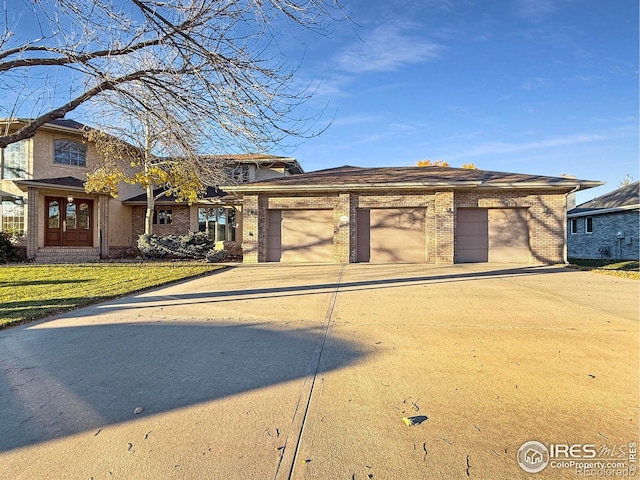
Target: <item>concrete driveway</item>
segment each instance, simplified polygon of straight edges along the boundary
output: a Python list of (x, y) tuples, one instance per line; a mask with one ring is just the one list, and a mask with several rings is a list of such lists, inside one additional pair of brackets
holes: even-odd
[[(601, 459), (608, 466), (586, 472), (607, 475), (606, 469), (636, 473), (630, 454), (638, 443), (639, 369), (638, 282), (557, 267), (498, 265), (355, 265), (241, 266), (221, 273), (68, 313), (45, 321), (0, 331), (0, 478), (23, 479), (341, 479), (576, 478), (576, 465)], [(547, 467), (535, 475), (525, 472), (516, 461), (521, 445), (535, 440), (552, 449)]]

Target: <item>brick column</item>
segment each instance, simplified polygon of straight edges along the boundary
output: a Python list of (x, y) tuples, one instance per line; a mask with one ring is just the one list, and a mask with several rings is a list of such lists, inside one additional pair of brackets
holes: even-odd
[(436, 192), (434, 204), (435, 211), (436, 249), (435, 263), (439, 263), (450, 264), (454, 263), (455, 224), (455, 218), (454, 195), (452, 191), (447, 191), (443, 192)]
[(243, 263), (258, 263), (259, 259), (259, 199), (258, 195), (247, 195), (245, 194), (243, 198), (242, 214), (243, 236), (242, 243), (243, 259)]
[(348, 192), (339, 194), (337, 204), (333, 211), (334, 227), (334, 262), (339, 263), (349, 263), (351, 256), (351, 233), (355, 219), (351, 212), (351, 196)]
[(39, 219), (38, 215), (39, 191), (37, 187), (28, 187), (28, 200), (27, 207), (28, 211), (27, 216), (27, 256), (29, 259), (33, 259), (37, 256), (38, 248)]

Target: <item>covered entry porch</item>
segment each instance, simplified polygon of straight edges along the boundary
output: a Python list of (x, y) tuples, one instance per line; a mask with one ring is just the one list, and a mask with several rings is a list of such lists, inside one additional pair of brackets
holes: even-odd
[(83, 180), (71, 177), (49, 179), (27, 180), (16, 182), (21, 189), (27, 192), (28, 211), (27, 218), (27, 258), (42, 262), (76, 262), (95, 261), (109, 256), (108, 225), (108, 210), (109, 196), (85, 193)]

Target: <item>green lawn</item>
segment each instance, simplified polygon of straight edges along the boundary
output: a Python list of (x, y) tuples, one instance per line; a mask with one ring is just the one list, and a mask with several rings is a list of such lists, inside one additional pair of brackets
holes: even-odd
[(0, 328), (44, 317), (145, 289), (184, 279), (202, 275), (224, 268), (223, 266), (196, 262), (146, 262), (140, 263), (87, 264), (61, 265), (18, 265), (0, 266)]
[(640, 262), (636, 261), (626, 261), (602, 259), (603, 260), (591, 260), (573, 259), (569, 258), (569, 263), (576, 268), (593, 271), (599, 273), (631, 279), (640, 280)]

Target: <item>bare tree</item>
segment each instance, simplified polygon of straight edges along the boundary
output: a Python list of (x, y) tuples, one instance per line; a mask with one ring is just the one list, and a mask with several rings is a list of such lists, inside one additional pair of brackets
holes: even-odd
[[(291, 67), (277, 49), (278, 28), (300, 27), (325, 33), (330, 21), (346, 17), (337, 0), (41, 0), (5, 3), (5, 15), (0, 20), (0, 86), (7, 94), (0, 102), (0, 117), (28, 117), (27, 124), (15, 131), (6, 130), (0, 133), (0, 147), (33, 136), (38, 128), (49, 121), (61, 118), (91, 101), (115, 100), (127, 102), (161, 123), (166, 115), (159, 106), (171, 106), (176, 121), (202, 127), (188, 129), (211, 149), (233, 147), (261, 152), (290, 136), (313, 135), (312, 117), (298, 109), (310, 96), (312, 92), (295, 84), (296, 66)], [(31, 32), (36, 27), (37, 34), (25, 39), (21, 33), (27, 23)]]
[[(153, 233), (153, 214), (156, 201), (164, 196), (172, 196), (178, 201), (193, 203), (206, 192), (206, 187), (216, 185), (227, 179), (227, 171), (225, 163), (216, 157), (201, 155), (197, 151), (204, 133), (200, 124), (186, 121), (181, 117), (182, 109), (173, 105), (162, 105), (145, 90), (131, 91), (136, 86), (129, 86), (128, 96), (112, 96), (103, 98), (98, 111), (100, 115), (107, 119), (99, 129), (88, 129), (85, 136), (88, 142), (92, 143), (103, 162), (89, 174), (84, 188), (89, 192), (108, 192), (116, 198), (121, 181), (143, 187), (146, 195), (145, 235)], [(152, 107), (153, 115), (146, 109), (139, 109), (140, 103)]]

